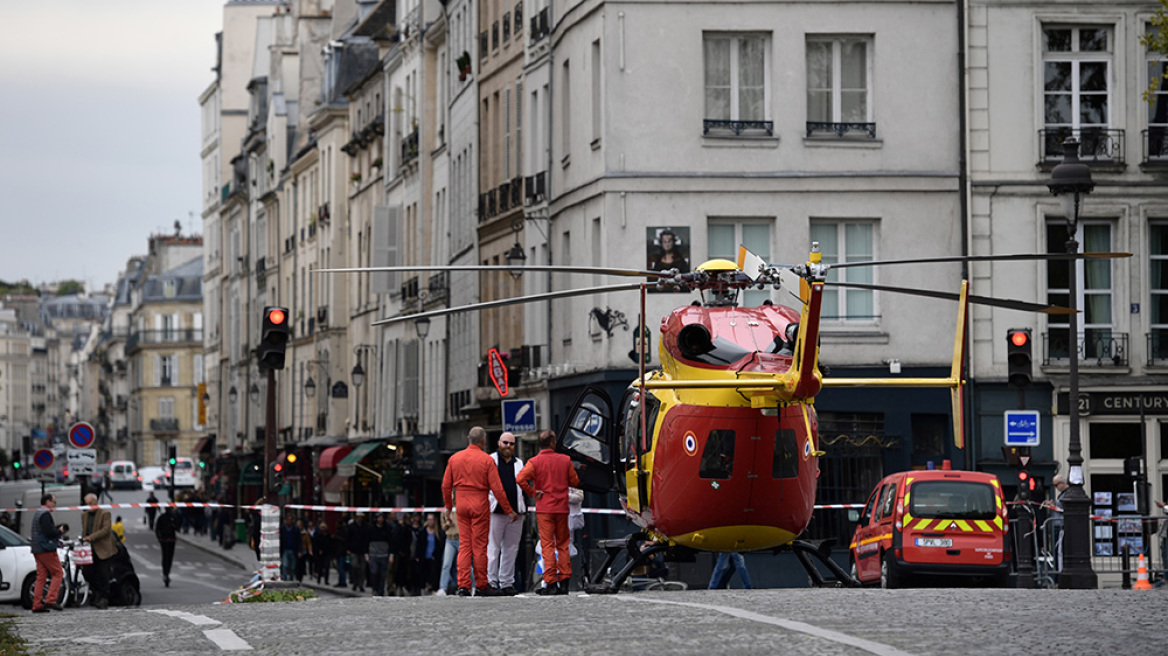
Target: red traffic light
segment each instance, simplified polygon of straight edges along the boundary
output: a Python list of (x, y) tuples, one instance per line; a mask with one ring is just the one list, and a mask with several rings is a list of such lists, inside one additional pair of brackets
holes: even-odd
[(1009, 339), (1014, 346), (1021, 347), (1026, 346), (1029, 341), (1030, 337), (1029, 333), (1025, 331), (1015, 331), (1010, 334)]
[(274, 463), (272, 466), (273, 471), (277, 473), (278, 473), (282, 472), (283, 466), (281, 463)]
[(1026, 482), (1029, 478), (1028, 472), (1024, 471), (1018, 471), (1018, 478), (1020, 482)]
[(278, 308), (274, 308), (269, 311), (268, 318), (270, 322), (275, 325), (280, 325), (284, 323), (286, 318), (284, 311)]

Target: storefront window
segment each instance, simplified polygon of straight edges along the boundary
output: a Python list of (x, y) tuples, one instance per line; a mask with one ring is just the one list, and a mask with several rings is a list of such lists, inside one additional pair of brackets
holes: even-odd
[(1143, 455), (1140, 441), (1142, 440), (1140, 424), (1135, 423), (1110, 423), (1092, 422), (1089, 429), (1089, 454), (1092, 459), (1119, 459)]

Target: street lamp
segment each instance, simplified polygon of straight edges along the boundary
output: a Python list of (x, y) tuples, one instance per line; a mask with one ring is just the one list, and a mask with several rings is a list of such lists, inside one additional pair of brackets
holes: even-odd
[(260, 391), (257, 384), (254, 382), (252, 382), (249, 388), (249, 396), (253, 404), (258, 404)]
[(1062, 162), (1053, 169), (1048, 187), (1053, 194), (1059, 197), (1067, 224), (1068, 238), (1065, 251), (1068, 255), (1068, 305), (1072, 311), (1068, 316), (1069, 350), (1069, 424), (1067, 489), (1060, 499), (1064, 510), (1064, 568), (1059, 577), (1059, 587), (1066, 589), (1097, 589), (1097, 576), (1091, 567), (1089, 510), (1090, 502), (1083, 489), (1084, 479), (1081, 450), (1079, 413), (1078, 364), (1079, 348), (1077, 302), (1077, 255), (1079, 245), (1076, 239), (1081, 197), (1091, 193), (1095, 187), (1089, 166), (1078, 160), (1079, 142), (1072, 136), (1063, 141), (1064, 153)]
[(316, 385), (313, 379), (310, 375), (304, 386), (304, 390), (305, 394), (308, 398), (314, 398), (316, 390)]
[[(376, 353), (376, 346), (371, 344), (360, 344), (354, 347), (354, 353), (358, 361), (351, 372), (352, 381), (354, 386), (360, 389), (365, 381), (366, 373), (362, 365), (363, 353), (367, 351)], [(355, 413), (355, 418), (354, 427), (358, 432), (361, 430), (360, 399), (360, 393), (354, 395)]]
[(230, 403), (234, 405), (238, 399), (238, 393), (236, 388), (233, 384), (229, 391), (228, 396)]
[(363, 384), (365, 379), (365, 372), (360, 362), (358, 362), (352, 370), (351, 374), (353, 385), (359, 389)]
[[(512, 248), (507, 252), (506, 257), (507, 262), (510, 267), (523, 267), (526, 263), (526, 255), (523, 248), (519, 242), (519, 234), (522, 230), (524, 225), (524, 220), (521, 218), (516, 218), (511, 225), (516, 241)], [(522, 269), (512, 269), (508, 272), (514, 279), (518, 280), (523, 274)]]

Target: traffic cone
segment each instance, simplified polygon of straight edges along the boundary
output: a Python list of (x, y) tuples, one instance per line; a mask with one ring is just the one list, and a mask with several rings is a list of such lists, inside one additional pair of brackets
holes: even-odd
[(1140, 552), (1138, 560), (1138, 576), (1137, 581), (1133, 587), (1133, 590), (1152, 590), (1153, 588), (1149, 581), (1149, 578), (1144, 554)]

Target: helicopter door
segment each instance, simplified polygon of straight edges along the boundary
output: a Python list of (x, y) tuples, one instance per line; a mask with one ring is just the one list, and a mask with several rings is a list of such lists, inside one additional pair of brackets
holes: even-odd
[(557, 435), (556, 451), (569, 455), (576, 464), (581, 488), (594, 493), (606, 493), (612, 490), (615, 480), (613, 451), (614, 431), (611, 399), (603, 389), (590, 385), (582, 393), (568, 415), (566, 422)]

